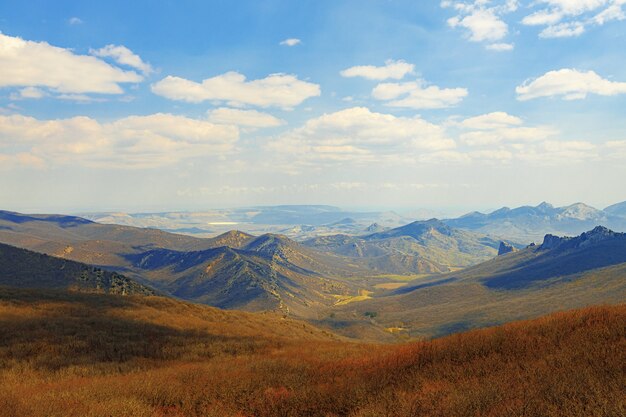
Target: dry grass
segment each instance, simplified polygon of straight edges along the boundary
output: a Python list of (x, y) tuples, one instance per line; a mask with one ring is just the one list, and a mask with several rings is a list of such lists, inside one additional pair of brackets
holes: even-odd
[(344, 342), (302, 323), (275, 316), (227, 312), (156, 297), (123, 299), (102, 295), (49, 293), (0, 289), (0, 416), (368, 416), (625, 416), (626, 306), (587, 308), (430, 341), (401, 345), (373, 345)]

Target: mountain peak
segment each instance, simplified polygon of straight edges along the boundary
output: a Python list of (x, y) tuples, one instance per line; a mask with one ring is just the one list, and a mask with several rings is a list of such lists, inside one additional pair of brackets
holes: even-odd
[(578, 248), (595, 244), (604, 241), (616, 238), (626, 238), (626, 233), (617, 233), (603, 226), (596, 226), (595, 228), (576, 237), (560, 237), (549, 234), (546, 235), (541, 246), (542, 249), (555, 249), (560, 248), (565, 249)]
[(543, 201), (537, 206), (535, 207), (539, 210), (544, 211), (549, 211), (554, 209), (554, 206), (551, 204), (547, 202)]

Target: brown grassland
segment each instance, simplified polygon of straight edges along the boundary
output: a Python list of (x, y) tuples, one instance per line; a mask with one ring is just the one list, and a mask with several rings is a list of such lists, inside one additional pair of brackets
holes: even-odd
[(347, 341), (303, 323), (272, 314), (230, 312), (158, 297), (128, 297), (0, 288), (0, 416), (447, 416), (626, 416), (626, 305), (593, 307), (548, 315), (542, 318), (425, 341), (396, 345), (369, 344)]

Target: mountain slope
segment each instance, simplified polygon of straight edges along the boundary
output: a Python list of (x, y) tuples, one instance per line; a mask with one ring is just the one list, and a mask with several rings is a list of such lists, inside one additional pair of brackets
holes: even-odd
[[(619, 303), (626, 299), (626, 234), (616, 233), (602, 227), (598, 227), (575, 238), (560, 238), (550, 235), (546, 236), (543, 244), (506, 254), (467, 269), (439, 276), (415, 280), (384, 295), (370, 299), (335, 312), (334, 318), (338, 323), (352, 320), (352, 329), (344, 322), (341, 326), (341, 333), (351, 335), (360, 334), (373, 324), (382, 328), (397, 329), (399, 333), (408, 336), (428, 336), (444, 334), (516, 320), (534, 317), (564, 308), (577, 308), (600, 303)], [(375, 320), (370, 320), (371, 312), (375, 312)], [(332, 319), (325, 323), (332, 327)]]
[(141, 253), (127, 255), (126, 259), (131, 262), (133, 271), (158, 288), (178, 297), (224, 308), (255, 311), (264, 310), (277, 310), (303, 317), (315, 316), (317, 308), (333, 306), (338, 297), (355, 291), (352, 285), (332, 278), (338, 274), (356, 274), (360, 269), (350, 269), (341, 259), (316, 253), (283, 236), (273, 235), (264, 235), (249, 241), (243, 248), (220, 247), (203, 251), (181, 252), (164, 249), (156, 249)]
[(417, 221), (404, 226), (359, 237), (345, 235), (323, 236), (305, 241), (304, 244), (319, 250), (355, 258), (372, 270), (400, 274), (440, 273), (449, 271), (453, 268), (468, 266), (490, 258), (496, 255), (499, 242), (473, 233), (454, 229), (435, 219), (425, 221)]
[(345, 342), (304, 323), (286, 319), (278, 315), (229, 312), (158, 297), (115, 297), (102, 295), (16, 290), (0, 289), (0, 399), (0, 417), (67, 415), (114, 416), (182, 415), (187, 416), (383, 416), (551, 416), (586, 417), (592, 415), (620, 416), (626, 406), (623, 391), (625, 353), (624, 349), (626, 306), (598, 307), (560, 313), (533, 320), (411, 344), (387, 345)]
[(623, 202), (619, 203), (618, 203), (605, 208), (604, 212), (609, 214), (612, 215), (621, 217), (626, 218), (626, 201)]
[(127, 295), (154, 295), (155, 291), (122, 275), (80, 263), (57, 258), (4, 244), (0, 244), (0, 285), (5, 286), (24, 288), (59, 289), (70, 289), (82, 291), (95, 291), (114, 294)]

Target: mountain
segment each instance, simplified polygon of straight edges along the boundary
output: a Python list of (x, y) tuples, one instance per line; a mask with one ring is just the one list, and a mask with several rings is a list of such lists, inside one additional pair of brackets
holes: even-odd
[(157, 294), (154, 290), (117, 273), (103, 270), (99, 268), (38, 253), (0, 243), (0, 286), (5, 286), (21, 288), (58, 289), (70, 289), (80, 291), (93, 291), (105, 293), (124, 295), (152, 295)]
[(142, 253), (126, 255), (126, 259), (131, 263), (131, 271), (161, 290), (181, 298), (224, 308), (253, 311), (274, 310), (302, 317), (314, 317), (320, 308), (328, 308), (335, 304), (338, 298), (356, 291), (355, 285), (334, 277), (347, 277), (367, 273), (364, 269), (346, 263), (344, 259), (326, 254), (322, 254), (305, 247), (283, 236), (268, 234), (251, 239), (242, 248), (221, 247), (200, 251), (181, 252), (164, 249), (154, 249)]
[(364, 267), (351, 264), (347, 259), (330, 254), (320, 253), (283, 236), (270, 234), (255, 237), (242, 232), (232, 231), (210, 239), (203, 239), (173, 234), (151, 229), (140, 229), (127, 226), (103, 225), (87, 221), (65, 220), (60, 216), (34, 216), (12, 213), (0, 219), (0, 241), (68, 259), (94, 264), (101, 268), (118, 271), (135, 280), (177, 297), (221, 307), (251, 310), (275, 310), (304, 317), (315, 315), (318, 309), (330, 307), (342, 297), (358, 292), (356, 285), (336, 279), (369, 274)]
[(398, 274), (440, 273), (449, 271), (453, 268), (463, 267), (483, 261), (496, 255), (498, 243), (492, 239), (469, 232), (454, 229), (436, 219), (418, 221), (396, 228), (360, 236), (339, 235), (323, 236), (305, 241), (305, 245), (327, 252), (350, 257), (361, 260), (369, 268), (375, 271), (383, 271)]
[(626, 219), (618, 216), (613, 213), (596, 209), (582, 203), (578, 203), (563, 207), (555, 207), (548, 203), (544, 202), (535, 207), (525, 206), (512, 209), (505, 207), (488, 214), (473, 212), (455, 219), (443, 220), (446, 224), (454, 228), (474, 231), (499, 238), (519, 241), (528, 243), (539, 240), (547, 233), (559, 235), (566, 234), (579, 234), (601, 223), (618, 230), (626, 230)]
[(609, 214), (615, 216), (626, 218), (626, 201), (620, 203), (618, 203), (605, 208), (604, 212)]
[(337, 207), (320, 205), (283, 205), (281, 206), (259, 206), (225, 209), (218, 209), (195, 212), (128, 213), (83, 213), (82, 217), (104, 224), (114, 224), (147, 228), (153, 228), (200, 237), (211, 237), (235, 228), (250, 234), (258, 235), (267, 233), (284, 234), (293, 239), (302, 240), (324, 234), (360, 234), (369, 225), (376, 222), (387, 226), (394, 227), (411, 221), (414, 217), (406, 217), (391, 211), (367, 212), (346, 211)]
[[(542, 244), (528, 247), (452, 273), (416, 279), (402, 286), (390, 289), (387, 293), (335, 311), (334, 320), (341, 325), (341, 333), (355, 335), (366, 331), (371, 322), (366, 313), (375, 313), (375, 323), (382, 328), (401, 329), (404, 334), (410, 336), (432, 336), (503, 323), (510, 321), (534, 317), (561, 309), (582, 307), (595, 304), (622, 303), (626, 298), (626, 234), (613, 232), (605, 227), (597, 227), (576, 237), (558, 237), (546, 234)], [(333, 320), (326, 320), (326, 324), (332, 328)], [(353, 320), (349, 326), (344, 323)]]

